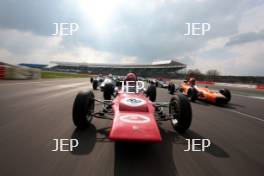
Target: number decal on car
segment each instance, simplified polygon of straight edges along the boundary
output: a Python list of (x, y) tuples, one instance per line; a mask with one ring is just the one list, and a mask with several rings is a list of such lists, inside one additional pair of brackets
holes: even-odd
[(130, 115), (126, 115), (120, 116), (120, 120), (127, 123), (148, 123), (150, 122), (150, 118), (146, 116), (138, 114), (128, 114)]
[(145, 104), (147, 102), (145, 100), (137, 98), (125, 98), (121, 100), (121, 102), (129, 106), (140, 106)]

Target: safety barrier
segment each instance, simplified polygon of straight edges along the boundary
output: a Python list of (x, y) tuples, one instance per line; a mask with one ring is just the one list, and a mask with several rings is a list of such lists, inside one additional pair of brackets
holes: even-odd
[(0, 65), (0, 79), (4, 79), (5, 77), (5, 66), (4, 65)]
[(202, 84), (211, 85), (215, 85), (215, 82), (209, 81), (196, 81), (196, 84)]
[(260, 85), (256, 85), (256, 89), (259, 89), (264, 90), (264, 84)]

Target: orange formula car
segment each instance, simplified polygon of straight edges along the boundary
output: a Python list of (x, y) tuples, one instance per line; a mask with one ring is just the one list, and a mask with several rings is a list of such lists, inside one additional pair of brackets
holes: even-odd
[(219, 92), (211, 90), (206, 87), (199, 87), (195, 84), (195, 80), (194, 78), (190, 78), (189, 81), (185, 81), (179, 85), (179, 91), (188, 96), (191, 101), (202, 100), (219, 105), (228, 103), (231, 99), (231, 94), (229, 90), (227, 89), (225, 89), (219, 90)]

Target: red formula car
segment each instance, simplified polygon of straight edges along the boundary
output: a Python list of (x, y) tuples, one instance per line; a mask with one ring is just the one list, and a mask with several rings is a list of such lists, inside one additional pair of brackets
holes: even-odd
[(228, 103), (231, 99), (231, 94), (229, 90), (227, 89), (223, 89), (218, 91), (211, 90), (206, 87), (200, 87), (195, 84), (195, 79), (191, 77), (189, 81), (185, 81), (182, 83), (181, 83), (179, 87), (179, 91), (188, 96), (191, 101), (202, 100), (219, 105)]
[[(115, 92), (113, 100), (105, 100), (103, 101), (95, 99), (93, 91), (81, 92), (76, 96), (73, 108), (73, 122), (77, 128), (83, 129), (89, 126), (93, 118), (97, 118), (113, 120), (112, 127), (109, 134), (109, 138), (114, 141), (133, 141), (154, 142), (158, 142), (162, 140), (158, 126), (157, 121), (171, 121), (173, 128), (180, 133), (185, 132), (190, 127), (192, 118), (192, 112), (190, 104), (187, 98), (181, 94), (173, 96), (169, 103), (160, 103), (151, 101), (150, 99), (155, 100), (156, 92), (155, 87), (151, 86), (145, 91), (130, 93), (125, 93), (120, 90)], [(103, 107), (101, 111), (94, 112), (95, 106), (95, 101), (102, 103)], [(163, 110), (164, 107), (170, 108), (167, 115)], [(106, 86), (105, 89), (112, 87), (110, 86)], [(113, 90), (103, 90), (110, 92)]]

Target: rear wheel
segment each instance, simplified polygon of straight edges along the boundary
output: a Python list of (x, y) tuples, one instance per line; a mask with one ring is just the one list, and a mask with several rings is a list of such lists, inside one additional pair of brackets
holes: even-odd
[(156, 98), (156, 89), (155, 85), (150, 85), (147, 90), (146, 92), (146, 96), (150, 98), (149, 99), (153, 102), (155, 102)]
[(231, 92), (227, 89), (223, 89), (219, 91), (220, 93), (226, 97), (226, 103), (228, 103), (231, 99)]
[(98, 81), (97, 80), (93, 80), (92, 84), (93, 82), (93, 90), (97, 90), (98, 85)]
[(187, 93), (188, 98), (189, 96), (190, 101), (195, 102), (196, 101), (198, 97), (198, 93), (196, 89), (192, 87), (190, 88), (189, 89)]
[(94, 111), (95, 103), (94, 99), (94, 95), (92, 91), (87, 91), (89, 92), (79, 92), (76, 97), (73, 106), (73, 112), (72, 114), (73, 118), (73, 122), (77, 128), (82, 129), (86, 128), (90, 123), (92, 119), (92, 114)]
[(109, 84), (105, 84), (103, 94), (104, 100), (111, 100), (111, 98), (114, 93), (114, 85), (110, 83)]
[(169, 108), (169, 112), (173, 119), (172, 118), (171, 123), (174, 129), (179, 132), (182, 133), (183, 133), (190, 127), (192, 119), (192, 111), (191, 106), (189, 102), (187, 97), (182, 94), (179, 94), (171, 98)]

